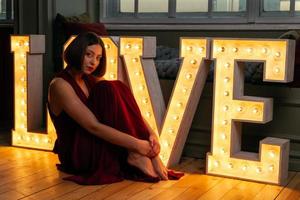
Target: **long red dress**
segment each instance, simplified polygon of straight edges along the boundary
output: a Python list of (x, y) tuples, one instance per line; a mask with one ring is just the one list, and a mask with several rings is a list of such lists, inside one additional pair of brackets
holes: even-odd
[[(57, 132), (57, 140), (55, 144), (54, 151), (58, 156), (61, 163), (58, 167), (61, 170), (73, 174), (73, 175), (64, 179), (69, 180), (85, 185), (114, 183), (126, 179), (149, 182), (158, 182), (160, 178), (147, 176), (137, 168), (129, 165), (127, 162), (127, 149), (112, 144), (93, 135), (83, 128), (63, 111), (56, 117), (51, 111), (49, 112)], [(127, 86), (119, 81), (101, 81), (96, 83), (91, 76), (85, 76), (84, 80), (89, 90), (89, 97), (86, 96), (67, 70), (64, 70), (56, 76), (62, 78), (71, 85), (78, 96), (84, 104), (90, 108), (100, 122), (140, 139), (148, 140), (149, 134), (143, 120), (137, 104), (131, 92)], [(169, 179), (179, 179), (183, 174), (179, 174), (169, 173)]]

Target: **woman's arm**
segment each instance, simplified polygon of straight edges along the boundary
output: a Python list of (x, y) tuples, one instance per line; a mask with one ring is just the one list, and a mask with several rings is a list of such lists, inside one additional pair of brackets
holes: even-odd
[(149, 135), (149, 140), (150, 144), (153, 149), (154, 152), (157, 156), (159, 153), (161, 148), (160, 145), (159, 139), (159, 135), (155, 132), (153, 130), (145, 119), (143, 117), (143, 120), (149, 132), (150, 136)]
[(81, 126), (91, 133), (111, 143), (124, 147), (128, 149), (153, 158), (153, 152), (151, 147), (148, 141), (141, 140), (110, 127), (99, 122), (93, 113), (89, 109), (87, 106), (85, 106), (76, 94), (72, 87), (64, 80), (60, 78), (56, 78), (50, 85), (49, 90), (49, 96), (48, 96), (51, 109), (55, 107), (55, 110), (63, 110)]

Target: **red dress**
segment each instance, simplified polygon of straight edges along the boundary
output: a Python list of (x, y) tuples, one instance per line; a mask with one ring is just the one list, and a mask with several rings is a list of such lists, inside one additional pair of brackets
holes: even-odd
[[(54, 152), (57, 153), (61, 164), (58, 166), (60, 170), (73, 174), (73, 175), (64, 179), (69, 180), (85, 185), (114, 183), (126, 179), (139, 181), (154, 182), (158, 182), (159, 178), (147, 176), (137, 168), (127, 164), (127, 149), (112, 144), (93, 135), (83, 128), (63, 111), (56, 117), (50, 110), (50, 115), (54, 124), (57, 134), (57, 139), (54, 148)], [(69, 73), (65, 69), (56, 76), (67, 80), (83, 103), (88, 106), (100, 122), (140, 139), (148, 140), (149, 133), (145, 125), (137, 104), (130, 90), (126, 85), (119, 81), (101, 81), (96, 83), (91, 76), (85, 76), (84, 79), (89, 91), (89, 97), (87, 98), (81, 89)], [(183, 174), (174, 174), (168, 178), (173, 179), (179, 179)]]

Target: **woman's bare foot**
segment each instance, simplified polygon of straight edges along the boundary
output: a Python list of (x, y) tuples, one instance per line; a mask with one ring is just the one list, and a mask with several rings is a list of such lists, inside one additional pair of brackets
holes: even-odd
[(154, 169), (151, 161), (150, 158), (147, 157), (133, 152), (129, 152), (127, 160), (128, 164), (129, 164), (138, 168), (147, 175), (154, 177), (158, 177), (158, 176)]
[(157, 156), (151, 159), (153, 167), (154, 167), (154, 169), (158, 175), (162, 180), (168, 180), (168, 171), (167, 169), (162, 162), (159, 156)]

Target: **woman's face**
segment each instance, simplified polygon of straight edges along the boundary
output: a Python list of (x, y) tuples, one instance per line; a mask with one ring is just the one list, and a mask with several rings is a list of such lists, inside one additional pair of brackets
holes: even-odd
[(85, 52), (82, 67), (82, 72), (86, 74), (90, 74), (94, 72), (98, 66), (101, 58), (102, 58), (102, 48), (99, 44), (95, 44), (87, 47)]

